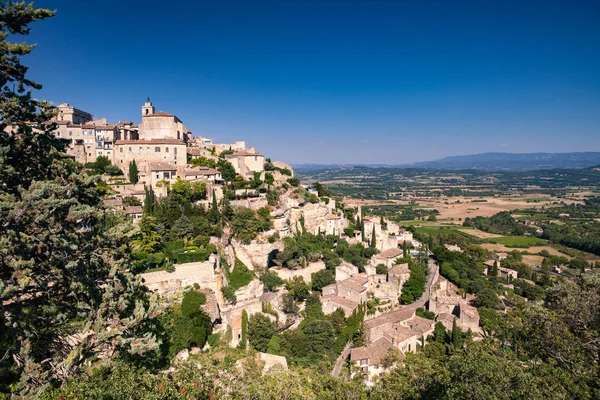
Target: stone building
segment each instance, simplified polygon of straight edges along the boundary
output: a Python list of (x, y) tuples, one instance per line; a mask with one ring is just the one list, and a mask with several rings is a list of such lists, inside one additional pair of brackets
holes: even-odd
[(382, 372), (381, 360), (392, 348), (396, 348), (403, 355), (407, 352), (415, 352), (423, 345), (422, 340), (433, 334), (435, 322), (415, 315), (415, 308), (405, 307), (384, 314), (364, 322), (367, 339), (367, 345), (351, 349), (351, 360), (359, 367), (361, 372), (367, 380)]
[(255, 171), (262, 174), (264, 171), (264, 156), (251, 148), (249, 149), (238, 150), (231, 154), (225, 155), (225, 159), (232, 164), (237, 174), (243, 175), (246, 179), (253, 179)]
[(344, 311), (346, 317), (350, 316), (354, 310), (360, 304), (367, 301), (368, 297), (368, 284), (369, 280), (365, 274), (358, 274), (342, 281), (338, 281), (335, 283), (322, 288), (322, 295), (320, 298), (322, 305), (323, 313), (329, 314), (340, 308)]

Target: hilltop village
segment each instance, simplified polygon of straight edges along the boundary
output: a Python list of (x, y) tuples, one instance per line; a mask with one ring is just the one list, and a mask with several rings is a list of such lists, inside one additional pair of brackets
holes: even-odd
[[(476, 340), (482, 336), (478, 312), (457, 288), (439, 275), (439, 268), (426, 245), (414, 239), (413, 234), (388, 219), (364, 216), (360, 207), (346, 207), (340, 199), (334, 199), (319, 183), (300, 185), (290, 165), (267, 158), (244, 142), (216, 143), (211, 139), (194, 135), (176, 115), (156, 110), (149, 99), (141, 108), (141, 123), (126, 121), (113, 124), (67, 104), (58, 105), (56, 137), (69, 140), (68, 153), (78, 162), (103, 176), (106, 208), (126, 214), (140, 229), (140, 238), (135, 240), (134, 252), (145, 285), (163, 297), (168, 304), (179, 301), (189, 290), (202, 293), (204, 300), (202, 308), (210, 318), (210, 331), (229, 347), (248, 346), (248, 321), (258, 314), (280, 332), (300, 328), (315, 304), (322, 315), (357, 321), (351, 334), (340, 340), (338, 365), (347, 357), (368, 382), (383, 371), (382, 360), (394, 352), (403, 358), (407, 352), (417, 352), (435, 333), (436, 322), (445, 330), (459, 330)], [(267, 361), (287, 367), (286, 357), (279, 355), (272, 334), (260, 354)], [(182, 200), (169, 218), (170, 231), (166, 231), (157, 214), (163, 203)], [(311, 244), (315, 249), (302, 252), (300, 240), (326, 241), (326, 246)], [(200, 229), (194, 224), (196, 214), (206, 216), (213, 226)], [(177, 357), (186, 359), (200, 347), (178, 349)], [(257, 229), (250, 226), (253, 219), (262, 224)], [(450, 251), (462, 251), (458, 246), (446, 246)], [(209, 347), (209, 342), (189, 343)], [(155, 237), (162, 230), (163, 238)]]

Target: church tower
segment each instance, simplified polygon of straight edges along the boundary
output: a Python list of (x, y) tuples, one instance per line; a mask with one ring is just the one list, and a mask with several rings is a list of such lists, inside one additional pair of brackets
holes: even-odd
[(155, 109), (151, 102), (150, 103), (150, 99), (148, 96), (147, 100), (142, 108), (142, 117), (143, 117), (154, 114), (155, 113)]

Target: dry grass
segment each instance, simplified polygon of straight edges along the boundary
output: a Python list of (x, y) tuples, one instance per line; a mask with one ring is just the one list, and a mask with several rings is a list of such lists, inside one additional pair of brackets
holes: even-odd
[(484, 239), (495, 238), (502, 237), (502, 235), (495, 234), (486, 232), (476, 229), (458, 229), (458, 230), (473, 236)]

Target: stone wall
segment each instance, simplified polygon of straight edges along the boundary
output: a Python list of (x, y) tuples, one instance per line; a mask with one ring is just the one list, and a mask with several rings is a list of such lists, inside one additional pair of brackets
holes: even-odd
[(311, 274), (317, 272), (326, 268), (324, 262), (318, 261), (319, 262), (310, 263), (306, 268), (297, 270), (292, 270), (284, 268), (270, 268), (269, 270), (277, 273), (282, 279), (287, 280), (291, 279), (296, 276), (302, 276), (305, 282), (311, 282), (312, 279)]
[(271, 243), (267, 242), (261, 243), (254, 240), (250, 244), (246, 245), (236, 240), (232, 240), (232, 248), (235, 253), (235, 256), (247, 266), (250, 270), (265, 270), (269, 265), (270, 260), (275, 257), (277, 251), (283, 250), (283, 241), (278, 241)]
[(209, 289), (216, 293), (217, 289), (214, 271), (217, 261), (216, 255), (211, 255), (208, 261), (182, 264), (175, 264), (175, 272), (158, 271), (141, 274), (145, 285), (151, 290), (155, 291), (160, 294), (166, 296), (172, 295), (179, 290), (188, 286), (193, 286), (196, 282), (202, 288)]

